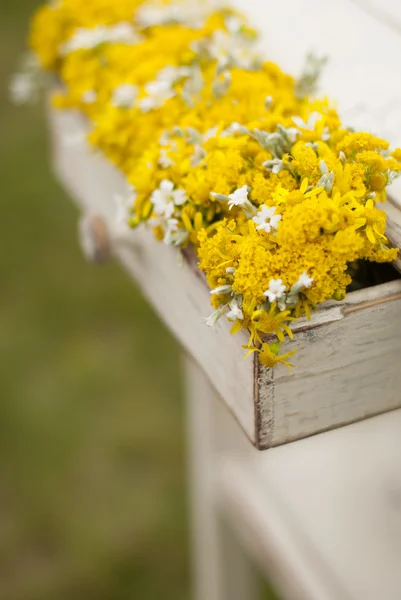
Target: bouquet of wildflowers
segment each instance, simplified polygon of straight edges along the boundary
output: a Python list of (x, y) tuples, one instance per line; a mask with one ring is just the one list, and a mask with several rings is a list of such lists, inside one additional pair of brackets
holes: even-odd
[(401, 150), (390, 151), (386, 140), (343, 127), (334, 106), (325, 98), (315, 98), (315, 83), (322, 61), (310, 56), (304, 74), (297, 81), (260, 56), (255, 49), (256, 34), (240, 14), (212, 0), (185, 1), (95, 0), (60, 0), (40, 8), (33, 21), (30, 42), (34, 58), (11, 85), (16, 101), (28, 99), (45, 72), (55, 74), (63, 86), (52, 96), (55, 108), (82, 110), (92, 127), (87, 139), (123, 172), (127, 181), (127, 196), (117, 199), (128, 223), (133, 227), (146, 224), (162, 243), (182, 247), (192, 244), (210, 286), (214, 312), (205, 322), (212, 327), (222, 317), (232, 322), (232, 331), (249, 330), (247, 353), (256, 352), (264, 365), (287, 364), (292, 352), (280, 354), (280, 342), (292, 337), (291, 324), (328, 299), (342, 300), (351, 281), (350, 265), (359, 260), (389, 262), (397, 258), (397, 249), (390, 248), (385, 235), (386, 215), (376, 206), (386, 198), (386, 188), (401, 170)]

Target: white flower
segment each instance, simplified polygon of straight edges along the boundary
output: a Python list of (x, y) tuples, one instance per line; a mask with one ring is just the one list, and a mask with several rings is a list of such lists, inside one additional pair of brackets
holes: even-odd
[(293, 122), (301, 129), (314, 130), (316, 124), (322, 117), (322, 116), (319, 112), (315, 111), (310, 114), (307, 122), (304, 121), (301, 117), (297, 116), (292, 117)]
[(204, 142), (216, 137), (218, 130), (218, 126), (217, 126), (210, 128), (203, 134), (202, 138)]
[(187, 77), (189, 77), (191, 73), (191, 69), (188, 67), (182, 67), (168, 66), (159, 71), (156, 77), (158, 81), (165, 81), (170, 83), (170, 85), (174, 84), (180, 79)]
[(282, 298), (286, 291), (286, 287), (283, 283), (281, 279), (271, 279), (269, 285), (269, 289), (264, 292), (264, 296), (266, 296), (271, 303)]
[(248, 202), (249, 202), (248, 198), (248, 194), (249, 190), (248, 186), (244, 185), (228, 196), (230, 198), (229, 199), (228, 203), (230, 211), (233, 206), (242, 206)]
[(132, 214), (131, 209), (133, 208), (135, 200), (137, 195), (135, 190), (133, 186), (127, 185), (127, 193), (121, 194), (115, 194), (113, 198), (116, 208), (115, 217), (115, 221), (116, 225), (121, 226), (128, 226), (128, 221)]
[(191, 167), (197, 167), (203, 160), (206, 156), (206, 152), (201, 145), (197, 144), (194, 147), (194, 152), (191, 157), (190, 162)]
[(158, 163), (161, 167), (166, 169), (167, 168), (174, 165), (174, 161), (168, 156), (167, 151), (165, 148), (161, 148)]
[(188, 238), (189, 232), (182, 228), (178, 228), (178, 220), (175, 218), (168, 218), (162, 224), (165, 233), (163, 242), (168, 245), (172, 245), (179, 246), (183, 244), (186, 240)]
[(262, 205), (257, 215), (253, 217), (253, 220), (257, 226), (256, 229), (266, 231), (264, 232), (269, 233), (273, 230), (277, 230), (279, 221), (281, 220), (282, 216), (276, 213), (276, 207), (269, 207), (266, 205)]
[(270, 95), (265, 97), (264, 105), (266, 109), (270, 109), (272, 107), (273, 103), (273, 97)]
[(14, 104), (19, 105), (24, 104), (28, 102), (33, 98), (35, 90), (34, 84), (32, 78), (29, 74), (25, 73), (16, 73), (12, 78), (9, 87), (9, 91), (11, 100)]
[(217, 287), (217, 288), (210, 290), (210, 294), (213, 295), (218, 295), (222, 294), (223, 295), (228, 294), (232, 292), (232, 286), (228, 284), (224, 285), (222, 285)]
[(94, 103), (97, 99), (97, 95), (96, 91), (92, 90), (87, 90), (82, 96), (82, 102), (86, 104), (90, 104)]
[(120, 22), (113, 26), (108, 27), (106, 34), (107, 42), (124, 44), (129, 45), (133, 45), (138, 43), (142, 41), (142, 38), (139, 34), (134, 28), (132, 24), (128, 22)]
[(78, 28), (72, 37), (62, 44), (59, 49), (60, 54), (64, 56), (74, 51), (81, 49), (93, 49), (104, 43), (119, 43), (128, 45), (132, 45), (141, 41), (141, 37), (130, 23), (122, 22), (113, 26), (99, 25), (92, 28)]
[(210, 39), (204, 41), (208, 53), (211, 58), (217, 60), (219, 68), (223, 68), (226, 66), (235, 66), (244, 69), (253, 69), (258, 59), (253, 49), (251, 40), (245, 37), (239, 32), (236, 34), (222, 30), (215, 30)]
[(221, 307), (220, 307), (215, 311), (207, 318), (205, 320), (205, 324), (209, 327), (213, 327), (216, 323), (221, 317), (224, 314), (225, 306)]
[(234, 298), (230, 303), (229, 305), (231, 310), (226, 315), (229, 320), (243, 320), (244, 316), (242, 311), (238, 304), (238, 301)]
[(175, 206), (183, 205), (187, 199), (185, 191), (180, 189), (174, 190), (174, 183), (168, 180), (163, 180), (160, 184), (159, 188), (152, 193), (151, 198), (154, 208), (155, 213), (166, 218), (170, 218), (174, 212)]
[(157, 80), (149, 83), (144, 87), (148, 95), (147, 97), (140, 99), (139, 106), (142, 112), (148, 112), (153, 109), (158, 108), (164, 105), (164, 103), (175, 95), (175, 90), (171, 86), (171, 82), (164, 80)]
[(89, 49), (94, 48), (106, 41), (107, 37), (107, 26), (97, 26), (93, 28), (78, 28), (75, 32), (73, 36), (61, 45), (60, 50), (60, 55), (66, 55), (71, 52), (81, 49)]
[(136, 16), (136, 21), (140, 27), (146, 28), (159, 25), (176, 24), (182, 24), (194, 28), (200, 28), (206, 19), (218, 3), (213, 0), (209, 0), (201, 3), (181, 2), (173, 3), (166, 5), (151, 1), (143, 4), (137, 11)]
[(310, 288), (314, 280), (310, 277), (308, 276), (306, 271), (304, 271), (299, 277), (298, 281), (293, 285), (291, 289), (291, 293), (294, 291), (298, 292), (305, 288)]
[(138, 89), (135, 85), (126, 83), (119, 86), (113, 90), (112, 99), (112, 105), (118, 108), (131, 108), (134, 106), (138, 93)]
[(225, 24), (229, 32), (233, 34), (236, 34), (240, 32), (243, 25), (243, 21), (237, 16), (234, 15), (230, 15), (225, 18)]
[(286, 298), (286, 302), (287, 306), (295, 306), (299, 299), (299, 294), (303, 289), (310, 288), (313, 282), (313, 278), (309, 277), (305, 270), (299, 277), (298, 281), (294, 284), (292, 286)]

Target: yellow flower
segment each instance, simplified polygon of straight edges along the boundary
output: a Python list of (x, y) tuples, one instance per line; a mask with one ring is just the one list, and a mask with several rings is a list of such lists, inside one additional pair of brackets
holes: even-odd
[[(191, 21), (185, 10), (167, 19), (170, 0), (163, 0), (150, 16), (156, 21), (146, 24), (137, 15), (144, 0), (61, 0), (39, 9), (32, 23), (30, 44), (45, 69), (55, 73), (62, 86), (53, 101), (58, 108), (79, 109), (91, 125), (88, 141), (118, 168), (135, 191), (132, 197), (131, 227), (149, 219), (156, 238), (164, 243), (193, 244), (211, 290), (225, 291), (210, 296), (217, 316), (239, 314), (231, 331), (249, 330), (248, 352), (257, 352), (261, 363), (270, 368), (279, 363), (289, 365), (290, 352), (279, 356), (279, 342), (292, 335), (289, 324), (328, 299), (342, 299), (351, 280), (349, 263), (360, 260), (391, 262), (398, 252), (385, 246), (385, 213), (376, 209), (376, 202), (384, 200), (386, 187), (401, 170), (401, 149), (388, 152), (388, 142), (365, 132), (351, 133), (342, 127), (338, 114), (327, 99), (297, 98), (295, 80), (273, 63), (254, 60), (251, 45), (255, 35), (241, 15), (222, 8)], [(181, 202), (168, 202), (161, 213), (154, 192), (167, 180), (173, 190), (180, 190)], [(264, 295), (272, 280), (280, 280), (283, 291), (278, 308), (276, 301), (268, 304)], [(253, 217), (260, 224), (258, 213), (276, 215), (275, 226), (269, 231), (257, 231)], [(243, 188), (248, 204), (232, 207), (229, 196)], [(109, 37), (114, 26), (121, 36), (129, 30), (133, 36), (127, 39)], [(278, 342), (262, 343), (263, 335), (273, 336)], [(305, 273), (311, 286), (297, 284)], [(240, 25), (236, 34), (231, 33), (233, 18)], [(216, 77), (216, 63), (225, 75)], [(96, 42), (77, 44), (76, 39)]]
[(268, 311), (261, 309), (253, 312), (251, 319), (256, 331), (256, 340), (260, 342), (262, 341), (257, 332), (268, 334), (275, 334), (280, 341), (284, 342), (285, 339), (283, 331), (292, 339), (293, 335), (291, 330), (288, 326), (287, 323), (295, 319), (291, 315), (291, 310), (278, 311), (276, 302), (272, 302)]
[(250, 355), (251, 353), (256, 352), (258, 353), (258, 357), (261, 364), (268, 368), (272, 368), (279, 364), (283, 364), (289, 368), (295, 365), (288, 362), (287, 359), (294, 355), (296, 351), (291, 351), (281, 355), (278, 354), (279, 348), (276, 344), (263, 343), (260, 349), (255, 347), (251, 348), (247, 346), (243, 347), (248, 350), (246, 357)]
[(377, 244), (381, 240), (387, 243), (387, 239), (384, 234), (386, 217), (384, 213), (376, 208), (372, 199), (370, 199), (365, 203), (364, 217), (366, 225), (365, 232), (368, 239), (372, 244)]

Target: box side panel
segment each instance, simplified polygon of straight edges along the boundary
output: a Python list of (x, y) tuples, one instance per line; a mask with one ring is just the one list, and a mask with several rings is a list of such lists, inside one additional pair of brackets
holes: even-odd
[[(134, 230), (123, 230), (115, 224), (116, 205), (112, 197), (117, 193), (124, 193), (126, 184), (122, 175), (101, 155), (90, 150), (84, 140), (85, 126), (79, 113), (49, 110), (49, 119), (53, 143), (53, 161), (56, 173), (79, 206), (86, 212), (100, 215), (106, 223), (111, 239), (113, 253), (136, 281), (143, 292), (163, 321), (202, 368), (215, 388), (253, 443), (255, 442), (254, 375), (253, 359), (244, 360), (244, 352), (241, 346), (247, 343), (247, 336), (243, 332), (231, 337), (229, 332), (231, 325), (223, 319), (213, 329), (206, 326), (204, 320), (212, 311), (209, 292), (205, 283), (193, 267), (183, 260), (176, 248), (166, 246), (155, 240), (152, 231), (144, 226)], [(82, 133), (81, 139), (75, 144), (69, 142), (72, 134)]]
[[(274, 421), (273, 434), (268, 420), (262, 422), (259, 434), (260, 444), (265, 447), (278, 445), (357, 421), (401, 407), (401, 299), (396, 297), (386, 302), (370, 303), (344, 311), (344, 317), (340, 320), (297, 333), (293, 342), (283, 345), (283, 352), (290, 348), (297, 350), (294, 360), (295, 366), (290, 375), (284, 366), (276, 368), (274, 379)], [(261, 366), (260, 382), (264, 380), (263, 372), (268, 370)]]

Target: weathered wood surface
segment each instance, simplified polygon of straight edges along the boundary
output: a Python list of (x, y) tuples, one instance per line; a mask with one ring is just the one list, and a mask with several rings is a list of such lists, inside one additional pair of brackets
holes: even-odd
[[(401, 406), (401, 370), (397, 366), (401, 348), (401, 280), (352, 294), (342, 303), (329, 303), (313, 315), (311, 322), (302, 321), (295, 326), (296, 336), (290, 347), (298, 351), (294, 358), (295, 367), (290, 376), (283, 366), (273, 371), (259, 367), (256, 358), (244, 360), (241, 346), (247, 342), (247, 335), (243, 332), (233, 336), (229, 335), (230, 324), (223, 319), (214, 330), (205, 326), (204, 319), (211, 312), (209, 291), (192, 261), (180, 261), (177, 250), (155, 241), (151, 231), (145, 227), (133, 231), (116, 222), (115, 194), (126, 192), (123, 177), (105, 159), (89, 150), (84, 143), (85, 124), (79, 114), (50, 111), (53, 136), (53, 154), (56, 173), (86, 214), (101, 216), (107, 226), (112, 251), (135, 280), (161, 317), (188, 352), (195, 358), (253, 443), (260, 449), (278, 445), (384, 412)], [(80, 131), (82, 142), (75, 143)]]
[(263, 453), (250, 452), (241, 458), (232, 456), (222, 461), (218, 481), (222, 509), (244, 544), (276, 585), (282, 597), (287, 600), (399, 600), (401, 596), (401, 409), (393, 412)]
[(336, 427), (401, 406), (401, 370), (398, 365), (401, 348), (401, 281), (397, 281), (370, 289), (371, 299), (367, 290), (350, 295), (351, 303), (344, 302), (339, 306), (326, 309), (316, 315), (316, 321), (326, 319), (322, 324), (294, 328), (299, 329), (293, 341), (284, 345), (283, 349), (296, 349), (298, 353), (294, 357), (295, 368), (290, 374), (286, 368), (281, 366), (272, 371), (258, 366), (260, 412), (260, 447), (268, 447)]

